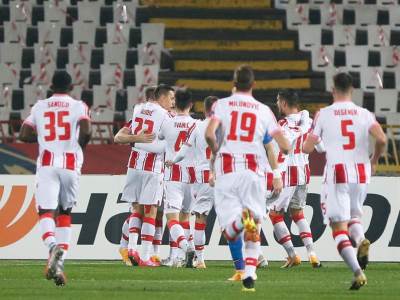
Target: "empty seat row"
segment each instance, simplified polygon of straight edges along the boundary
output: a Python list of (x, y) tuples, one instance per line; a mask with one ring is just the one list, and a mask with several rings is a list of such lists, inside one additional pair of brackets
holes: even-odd
[(290, 29), (296, 29), (297, 26), (304, 24), (317, 24), (322, 26), (325, 28), (329, 28), (339, 24), (348, 25), (354, 25), (360, 27), (371, 25), (388, 25), (394, 28), (400, 27), (400, 7), (395, 7), (392, 9), (380, 9), (375, 5), (359, 5), (352, 8), (347, 8), (340, 5), (330, 4), (319, 6), (310, 6), (306, 4), (300, 4), (296, 5), (291, 5), (287, 6), (286, 11), (287, 27)]
[(354, 80), (353, 84), (355, 88), (359, 88), (365, 91), (371, 90), (384, 89), (400, 89), (400, 71), (385, 71), (381, 68), (375, 67), (364, 67), (357, 71), (350, 70), (346, 68), (340, 68), (330, 67), (325, 70), (325, 86), (327, 91), (332, 91), (333, 83), (333, 76), (338, 72), (349, 72), (353, 76)]
[(71, 6), (65, 1), (46, 1), (42, 6), (35, 5), (30, 1), (13, 1), (6, 5), (0, 6), (0, 24), (6, 21), (13, 21), (22, 22), (35, 25), (41, 21), (53, 21), (61, 23), (63, 25), (71, 25), (74, 21), (79, 20), (105, 26), (107, 23), (120, 22), (135, 24), (136, 16), (136, 8), (138, 4), (134, 2), (115, 2), (110, 6), (105, 6), (100, 2), (95, 1), (85, 2), (79, 2), (77, 6)]
[(365, 46), (347, 46), (344, 48), (336, 48), (333, 46), (314, 46), (310, 48), (311, 52), (312, 69), (315, 71), (323, 71), (328, 68), (333, 66), (338, 67), (346, 67), (350, 70), (357, 70), (364, 67), (380, 67), (384, 70), (400, 69), (400, 50), (396, 47), (382, 47), (378, 49), (372, 49)]
[(128, 48), (126, 44), (106, 44), (101, 48), (95, 48), (86, 44), (71, 44), (64, 48), (60, 48), (52, 44), (44, 44), (46, 45), (35, 44), (34, 47), (24, 47), (17, 43), (2, 43), (0, 46), (0, 63), (13, 64), (19, 69), (19, 65), (23, 68), (29, 68), (32, 64), (46, 62), (50, 60), (55, 64), (57, 68), (64, 68), (68, 64), (84, 64), (93, 69), (99, 69), (101, 64), (119, 64), (127, 68), (133, 68), (137, 64), (143, 65), (156, 64), (161, 64), (162, 68), (170, 68), (170, 62), (164, 58), (164, 65), (162, 65), (162, 59), (161, 55), (162, 51), (161, 46), (157, 45), (145, 45), (139, 44), (136, 49), (132, 48)]
[[(114, 85), (122, 87), (148, 85), (153, 84), (157, 84), (158, 80), (159, 65), (153, 65), (146, 66), (136, 65), (134, 69), (124, 69), (119, 65), (101, 65), (100, 70), (90, 70), (86, 65), (73, 64), (75, 65), (67, 65), (67, 69), (71, 75), (74, 84), (91, 88), (94, 85)], [(56, 69), (55, 64), (33, 64), (30, 69), (23, 69), (19, 72), (10, 65), (0, 64), (1, 71), (0, 74), (0, 88), (11, 87), (17, 88), (22, 87), (26, 84), (38, 84), (45, 85), (49, 84), (52, 77)], [(0, 96), (0, 101), (4, 100)]]
[(316, 45), (333, 45), (337, 46), (360, 45), (367, 45), (371, 47), (377, 47), (393, 45), (394, 46), (400, 45), (400, 28), (395, 30), (387, 26), (370, 25), (364, 29), (358, 29), (352, 26), (341, 25), (337, 25), (329, 29), (324, 29), (319, 25), (302, 25), (298, 27), (299, 47), (301, 50), (305, 50), (310, 47)]
[(274, 2), (276, 8), (285, 8), (291, 4), (306, 4), (319, 5), (336, 4), (340, 4), (349, 7), (362, 4), (376, 5), (380, 7), (387, 7), (400, 6), (400, 0), (275, 0)]
[(56, 23), (52, 23), (48, 22), (40, 23), (38, 27), (31, 27), (23, 23), (11, 22), (6, 22), (3, 27), (0, 27), (0, 42), (16, 43), (20, 43), (27, 46), (32, 46), (37, 43), (51, 43), (65, 47), (69, 44), (85, 43), (93, 46), (100, 47), (106, 43), (121, 43), (126, 44), (130, 47), (136, 47), (141, 41), (143, 44), (152, 43), (158, 43), (162, 45), (164, 40), (164, 30), (165, 28), (163, 24), (142, 24), (139, 28), (119, 23), (115, 24), (109, 24), (105, 27), (98, 27), (90, 23), (86, 23), (79, 21), (75, 21), (72, 27), (63, 27)]

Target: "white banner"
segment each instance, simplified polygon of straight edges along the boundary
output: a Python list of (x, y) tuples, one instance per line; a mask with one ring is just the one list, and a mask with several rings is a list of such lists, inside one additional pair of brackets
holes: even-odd
[[(73, 259), (119, 259), (118, 249), (122, 223), (128, 215), (128, 204), (118, 202), (124, 183), (125, 176), (82, 176), (80, 181), (81, 187), (77, 205), (73, 210), (72, 218), (73, 228), (72, 239), (68, 258)], [(38, 229), (33, 197), (35, 180), (34, 176), (24, 175), (1, 175), (0, 183), (0, 259), (47, 259), (47, 252), (41, 240), (40, 234)], [(364, 207), (364, 215), (363, 222), (367, 236), (372, 242), (370, 260), (375, 261), (400, 261), (400, 204), (398, 200), (400, 193), (400, 177), (374, 177), (369, 187), (368, 194)], [(310, 184), (305, 215), (311, 224), (317, 253), (322, 261), (333, 261), (340, 260), (329, 228), (322, 224), (319, 197), (321, 178), (313, 177)], [(207, 234), (206, 259), (215, 260), (225, 260), (230, 259), (229, 251), (221, 236), (220, 230), (214, 213), (210, 214)], [(264, 221), (262, 226), (264, 238), (263, 252), (269, 260), (282, 260), (286, 257), (284, 251), (274, 238), (271, 223), (269, 218)], [(291, 228), (293, 241), (303, 259), (307, 259), (306, 252), (298, 236), (297, 228), (294, 224)], [(167, 233), (163, 238), (164, 245), (161, 253), (164, 258), (169, 252)]]

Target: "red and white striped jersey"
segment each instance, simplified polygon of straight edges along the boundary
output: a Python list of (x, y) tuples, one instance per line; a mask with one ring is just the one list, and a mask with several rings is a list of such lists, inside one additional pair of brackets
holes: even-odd
[(371, 172), (370, 160), (368, 151), (369, 145), (369, 132), (372, 126), (379, 126), (373, 114), (367, 110), (354, 104), (351, 100), (347, 101), (336, 102), (331, 105), (320, 110), (315, 117), (312, 132), (317, 138), (321, 138), (325, 146), (326, 150), (325, 182), (329, 183), (369, 183)]
[[(154, 133), (157, 138), (163, 123), (169, 116), (168, 112), (157, 103), (151, 102), (146, 102), (135, 107), (132, 120), (128, 126), (130, 126), (132, 134), (137, 134), (143, 131), (146, 133)], [(159, 148), (160, 141), (157, 139), (151, 143), (146, 144), (142, 143), (137, 143), (133, 146), (129, 160), (128, 167), (130, 168), (158, 173), (162, 173), (164, 169), (164, 151), (160, 152)]]
[(83, 155), (82, 150), (78, 142), (79, 134), (79, 122), (83, 119), (90, 119), (87, 105), (83, 102), (72, 98), (66, 94), (55, 94), (47, 99), (38, 101), (32, 108), (30, 114), (23, 123), (31, 126), (36, 129), (39, 146), (39, 156), (37, 162), (38, 167), (50, 166), (80, 171), (83, 161)]
[[(172, 161), (176, 154), (181, 148), (183, 144), (187, 142), (196, 127), (196, 120), (188, 115), (176, 115), (176, 116), (166, 119), (164, 123), (162, 124), (159, 136), (160, 139), (165, 139), (166, 145), (165, 159)], [(194, 156), (192, 152), (189, 152), (184, 159), (178, 163), (174, 164), (170, 167), (165, 169), (164, 181), (175, 181), (187, 183), (193, 183), (196, 181), (195, 171), (193, 163)]]
[(196, 122), (196, 127), (188, 140), (188, 144), (192, 146), (194, 151), (194, 165), (196, 173), (196, 181), (199, 183), (208, 183), (210, 174), (210, 162), (209, 162), (211, 155), (211, 150), (208, 145), (205, 139), (205, 132), (209, 122), (209, 119), (204, 119), (206, 120)]
[[(280, 151), (278, 157), (278, 163), (282, 164), (285, 172), (285, 179), (284, 186), (294, 186), (308, 184), (310, 179), (310, 172), (308, 154), (302, 153), (302, 146), (312, 125), (312, 120), (308, 117), (309, 115), (307, 111), (303, 111), (298, 113), (289, 115), (279, 121), (286, 137), (288, 138), (292, 145), (292, 151), (287, 155), (283, 155)], [(305, 114), (305, 118), (301, 116)]]
[(265, 175), (268, 163), (263, 142), (264, 137), (266, 133), (273, 137), (277, 132), (281, 130), (274, 116), (269, 107), (259, 102), (249, 94), (237, 92), (226, 98), (218, 100), (213, 107), (212, 114), (212, 118), (220, 121), (222, 127), (223, 137), (221, 146), (215, 162), (215, 171), (217, 176), (223, 174), (234, 172), (239, 172), (245, 170), (251, 170), (263, 176)]

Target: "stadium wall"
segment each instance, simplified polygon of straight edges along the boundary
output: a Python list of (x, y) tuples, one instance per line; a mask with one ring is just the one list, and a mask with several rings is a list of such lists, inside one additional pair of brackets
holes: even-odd
[[(128, 205), (119, 201), (122, 188), (124, 184), (125, 176), (110, 176), (86, 175), (81, 177), (81, 186), (79, 200), (73, 211), (73, 225), (72, 244), (68, 257), (72, 259), (118, 259), (119, 255), (117, 251), (121, 232), (121, 226), (128, 214)], [(35, 177), (31, 175), (0, 175), (0, 259), (46, 259), (46, 252), (39, 235), (33, 195), (34, 193)], [(367, 237), (373, 242), (371, 249), (371, 261), (400, 261), (400, 204), (398, 200), (400, 193), (400, 177), (374, 177), (369, 188), (369, 193), (364, 206), (364, 222)], [(323, 261), (336, 261), (340, 260), (329, 228), (322, 224), (319, 194), (321, 183), (321, 177), (313, 177), (310, 184), (306, 210), (306, 217), (310, 220), (318, 254)], [(225, 241), (221, 236), (220, 230), (214, 212), (210, 214), (207, 230), (207, 239), (206, 258), (214, 260), (226, 260), (230, 258)], [(270, 222), (266, 220), (263, 224), (263, 232), (262, 236), (263, 250), (269, 260), (282, 260), (285, 256), (283, 249), (274, 239)], [(168, 250), (168, 233), (165, 229), (163, 240), (162, 256), (167, 256)], [(295, 227), (291, 226), (295, 246), (302, 246)], [(299, 251), (304, 260), (307, 255), (302, 247)]]

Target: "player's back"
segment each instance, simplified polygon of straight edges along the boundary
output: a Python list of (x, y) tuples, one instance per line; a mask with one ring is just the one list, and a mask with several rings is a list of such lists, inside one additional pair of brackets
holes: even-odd
[(76, 100), (65, 94), (55, 94), (47, 99), (38, 101), (33, 107), (30, 115), (26, 121), (34, 123), (38, 137), (39, 148), (39, 153), (38, 164), (42, 166), (51, 166), (70, 169), (80, 168), (83, 161), (83, 157), (81, 148), (78, 142), (79, 134), (79, 121), (83, 119), (89, 119), (88, 107), (81, 101)]
[[(166, 140), (166, 147), (165, 160), (172, 160), (185, 142), (187, 142), (190, 136), (194, 131), (196, 127), (196, 120), (188, 115), (178, 115), (168, 118), (162, 126), (160, 134), (160, 138)], [(165, 179), (168, 180), (188, 182), (192, 182), (194, 177), (194, 170), (193, 166), (194, 164), (193, 160), (194, 156), (192, 152), (189, 152), (187, 156), (180, 162), (165, 170)]]
[(267, 131), (272, 137), (279, 128), (276, 120), (269, 107), (259, 102), (250, 95), (242, 93), (236, 93), (229, 97), (219, 100), (215, 103), (213, 118), (217, 119), (221, 122), (223, 133), (223, 139), (218, 158), (223, 161), (220, 163), (216, 162), (216, 172), (223, 174), (248, 169), (252, 170), (260, 174), (265, 172), (267, 161), (265, 151), (263, 144), (263, 139)]
[(318, 131), (326, 148), (326, 155), (327, 163), (326, 168), (328, 175), (332, 169), (333, 171), (336, 183), (343, 182), (360, 182), (368, 181), (370, 173), (370, 163), (368, 150), (369, 142), (369, 129), (376, 121), (374, 116), (367, 110), (354, 104), (353, 102), (347, 101), (336, 102), (325, 108), (321, 109), (314, 122), (315, 126), (314, 130)]
[[(134, 110), (131, 126), (131, 133), (136, 135), (142, 132), (149, 134), (153, 133), (157, 137), (160, 131), (161, 126), (166, 118), (168, 117), (168, 112), (157, 103), (151, 102), (150, 101), (136, 106)], [(144, 145), (147, 150), (140, 149), (143, 144), (137, 142), (132, 149), (132, 150), (128, 165), (131, 168), (135, 169), (160, 173), (163, 171), (163, 166), (164, 162), (163, 153), (159, 153), (155, 150), (159, 148), (156, 144), (160, 141), (156, 140), (149, 144)], [(151, 151), (153, 147), (155, 151)]]
[(196, 177), (197, 181), (202, 182), (208, 182), (210, 166), (211, 150), (206, 141), (205, 136), (206, 129), (208, 125), (209, 121), (208, 119), (201, 121), (197, 121), (196, 125), (195, 134), (194, 145), (191, 146), (194, 147), (194, 164), (196, 172)]

